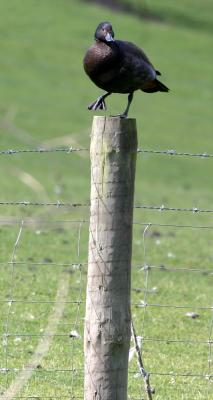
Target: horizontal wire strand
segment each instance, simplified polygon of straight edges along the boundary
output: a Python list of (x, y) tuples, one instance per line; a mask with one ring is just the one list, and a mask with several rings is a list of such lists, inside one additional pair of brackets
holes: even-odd
[[(46, 153), (58, 153), (60, 152), (69, 154), (75, 152), (87, 152), (90, 150), (87, 148), (77, 148), (70, 146), (72, 147), (60, 148), (43, 148), (21, 149), (12, 149), (0, 150), (0, 155), (14, 155), (18, 154), (39, 153), (39, 154)], [(197, 153), (189, 152), (181, 152), (174, 149), (159, 150), (151, 149), (144, 149), (138, 148), (137, 151), (140, 154), (161, 155), (176, 156), (193, 157), (205, 159), (208, 158), (213, 158), (213, 154), (212, 153), (202, 152)]]
[[(34, 334), (18, 332), (10, 333), (10, 332), (5, 335), (4, 333), (0, 333), (0, 337), (4, 337), (7, 336), (8, 338), (17, 337), (29, 338), (32, 337), (66, 337), (75, 340), (82, 340), (82, 338), (81, 337), (73, 336), (71, 332), (63, 333), (58, 333), (54, 334), (48, 333), (42, 334), (44, 333), (32, 333)], [(190, 344), (195, 345), (199, 344), (210, 345), (208, 344), (213, 344), (213, 339), (207, 340), (200, 340), (180, 339), (172, 339), (168, 338), (164, 339), (160, 338), (143, 338), (143, 342), (162, 343), (171, 343)]]
[[(23, 201), (21, 202), (0, 202), (0, 205), (34, 206), (54, 206), (58, 208), (61, 207), (71, 207), (75, 208), (80, 207), (89, 207), (89, 204), (71, 203), (64, 203), (59, 201), (55, 202), (37, 202)], [(37, 149), (15, 150), (0, 151), (0, 154), (9, 155), (24, 153), (50, 153), (59, 152), (70, 153), (80, 151), (88, 151), (88, 149), (79, 149), (70, 147), (72, 148), (44, 149)], [(180, 208), (160, 206), (139, 205), (141, 204), (133, 206), (137, 209), (142, 209), (164, 211), (184, 212), (203, 213), (213, 213), (213, 210), (205, 209), (200, 209), (196, 207), (188, 208)], [(156, 150), (148, 150), (138, 149), (138, 153), (145, 154), (157, 154), (173, 156), (185, 156), (205, 158), (212, 158), (213, 154), (201, 153), (181, 153), (174, 150), (166, 150), (162, 151)], [(151, 375), (182, 377), (189, 377), (204, 378), (209, 377), (209, 374), (196, 374), (168, 372), (148, 372)], [(164, 339), (144, 338), (143, 341), (179, 343), (208, 344), (213, 342), (211, 341), (196, 341), (168, 339)], [(158, 269), (170, 271), (213, 273), (209, 271), (198, 269), (192, 269), (182, 268), (182, 269), (157, 266), (147, 266), (151, 269)], [(148, 225), (156, 226), (182, 228), (209, 229), (213, 229), (213, 226), (198, 226), (186, 225), (164, 224), (150, 224)], [(160, 304), (148, 304), (142, 305), (138, 303), (133, 304), (140, 307), (151, 307), (192, 308), (192, 306), (166, 305)], [(54, 368), (53, 370), (49, 369), (36, 370), (41, 373), (50, 372), (69, 372), (76, 373), (76, 369), (58, 369)], [(84, 265), (79, 263), (45, 263), (31, 263), (31, 265), (54, 265), (67, 266)], [(23, 300), (13, 300), (4, 300), (8, 303), (22, 302), (26, 303), (29, 301)], [(213, 309), (213, 307), (199, 307), (193, 306), (194, 309), (211, 310)], [(35, 301), (37, 300), (29, 302), (38, 303), (55, 303), (55, 301)], [(75, 302), (65, 301), (69, 304), (80, 304), (85, 303), (82, 301), (73, 301)], [(71, 398), (67, 396), (51, 396), (49, 397), (42, 397), (45, 398)], [(9, 369), (5, 372), (16, 371), (22, 371), (22, 369), (15, 369)], [(64, 336), (69, 337), (69, 333), (67, 334), (57, 334), (53, 336)], [(72, 396), (72, 399), (79, 399), (83, 397)], [(19, 334), (12, 334), (8, 333), (7, 337)], [(71, 223), (75, 221), (62, 221), (62, 223), (67, 222)], [(39, 334), (33, 334), (29, 336), (39, 336)], [(145, 223), (137, 223), (145, 226)], [(26, 397), (14, 397), (22, 399)], [(33, 398), (33, 396), (28, 396), (27, 398)], [(87, 223), (89, 222), (84, 220), (83, 222)], [(27, 336), (27, 334), (22, 334), (23, 336)], [(46, 222), (40, 221), (41, 224)], [(51, 221), (51, 223), (55, 223), (55, 221)], [(16, 264), (24, 264), (18, 262)], [(137, 371), (129, 373), (135, 373)]]
[[(213, 274), (213, 265), (211, 269), (193, 268), (194, 267), (189, 268), (183, 267), (176, 268), (178, 267), (168, 267), (164, 265), (157, 266), (153, 265), (144, 265), (146, 266), (138, 265), (132, 265), (132, 268), (139, 269), (142, 271), (148, 269), (153, 270), (157, 270), (173, 272), (187, 272), (200, 273), (204, 275), (206, 275)], [(77, 270), (81, 268), (82, 267), (87, 267), (89, 263), (85, 262), (52, 262), (41, 262), (43, 261), (36, 262), (20, 261), (16, 261), (12, 264), (17, 265), (39, 266), (69, 267), (73, 267), (73, 270)], [(10, 265), (11, 263), (12, 262), (5, 261), (7, 262), (0, 262), (0, 266)]]
[(88, 148), (79, 148), (70, 147), (66, 148), (43, 148), (25, 149), (12, 149), (2, 150), (0, 151), (0, 155), (14, 155), (19, 154), (38, 153), (40, 154), (45, 153), (57, 153), (61, 152), (69, 154), (73, 152), (89, 151), (88, 150)]
[[(39, 206), (37, 207), (44, 206), (53, 206), (58, 208), (63, 207), (79, 208), (82, 207), (90, 207), (90, 203), (76, 203), (62, 202), (58, 200), (57, 202), (50, 202), (34, 201), (30, 201), (25, 200), (21, 201), (0, 201), (0, 206)], [(213, 209), (209, 209), (194, 207), (183, 207), (185, 208), (177, 207), (168, 207), (163, 205), (159, 206), (150, 205), (136, 204), (132, 207), (135, 209), (142, 209), (166, 212), (166, 211), (177, 212), (191, 212), (195, 214), (200, 213), (213, 213)]]
[[(161, 376), (186, 377), (191, 378), (195, 377), (200, 378), (205, 378), (205, 379), (210, 376), (207, 374), (195, 374), (184, 372), (186, 373), (165, 372), (161, 372), (149, 371), (148, 374), (157, 376)], [(81, 376), (84, 374), (83, 370), (79, 370), (75, 369), (74, 370), (67, 368), (59, 368), (49, 369), (40, 368), (36, 369), (33, 369), (33, 370), (35, 374), (36, 373), (41, 373), (39, 374), (46, 373), (75, 373)], [(24, 371), (31, 371), (32, 369), (32, 368), (22, 368), (24, 369), (18, 368), (10, 368), (6, 371), (5, 372), (3, 368), (1, 370), (0, 368), (0, 373), (4, 373)], [(139, 372), (137, 371), (129, 371), (129, 374), (134, 374), (134, 375)]]
[[(131, 306), (135, 306), (139, 308), (151, 307), (156, 308), (165, 308), (184, 309), (207, 310), (213, 310), (213, 306), (207, 306), (187, 305), (180, 305), (149, 303), (139, 302), (135, 302), (131, 304), (133, 305)], [(0, 303), (8, 303), (9, 305), (17, 303), (34, 304), (64, 304), (77, 304), (75, 305), (85, 304), (85, 301), (80, 300), (72, 301), (65, 301), (45, 300), (28, 300), (26, 299), (22, 300), (22, 299), (18, 300), (14, 299), (10, 300), (11, 299), (4, 300), (6, 299), (0, 299)]]
[(59, 200), (56, 202), (51, 202), (33, 201), (27, 201), (23, 200), (25, 201), (0, 201), (0, 206), (42, 206), (53, 206), (58, 208), (61, 207), (71, 207), (75, 208), (82, 207), (87, 207), (91, 206), (87, 203), (76, 203), (60, 202)]
[[(165, 227), (185, 229), (200, 229), (213, 230), (213, 225), (201, 225), (179, 224), (167, 224), (152, 222), (145, 222), (133, 221), (133, 225), (145, 226), (149, 225), (153, 227)], [(24, 218), (25, 226), (28, 225), (28, 226), (33, 225), (44, 225), (71, 224), (77, 224), (81, 223), (88, 224), (89, 220), (84, 219), (80, 220), (71, 220), (67, 219), (57, 220), (50, 220), (30, 218), (26, 218), (25, 220)], [(6, 224), (9, 225), (20, 224), (21, 220), (22, 219), (0, 219), (0, 225)]]

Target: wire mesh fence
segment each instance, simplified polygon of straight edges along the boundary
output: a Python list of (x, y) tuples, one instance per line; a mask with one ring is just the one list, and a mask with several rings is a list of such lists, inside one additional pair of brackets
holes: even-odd
[[(0, 219), (0, 283), (1, 335), (0, 400), (19, 399), (83, 399), (83, 337), (86, 288), (89, 203), (38, 201), (19, 200), (21, 201), (0, 201), (2, 207), (21, 207), (19, 217), (5, 217)], [(207, 208), (187, 207), (172, 207), (135, 204), (135, 218), (133, 230), (132, 291), (132, 316), (145, 370), (149, 377), (154, 399), (172, 398), (177, 399), (211, 399), (213, 384), (212, 350), (213, 340), (213, 305), (212, 298), (213, 276), (212, 255), (213, 223), (199, 220), (205, 213), (211, 216), (212, 210)], [(142, 375), (137, 363), (137, 353), (132, 340), (129, 363), (129, 399), (146, 399), (147, 395)], [(61, 149), (1, 150), (0, 155), (13, 155), (28, 152), (38, 153), (51, 152), (60, 152), (69, 153), (89, 150), (77, 148)], [(170, 150), (163, 151), (138, 149), (139, 154), (158, 154), (170, 156), (212, 157), (212, 154), (182, 153)], [(52, 217), (35, 215), (23, 216), (22, 207), (55, 208)], [(194, 223), (183, 217), (183, 223), (163, 222), (164, 212), (174, 215), (189, 213), (197, 219)], [(158, 210), (163, 215), (160, 223), (156, 217)], [(83, 208), (85, 214), (79, 217)], [(69, 208), (73, 208), (71, 218)], [(146, 211), (149, 219), (146, 223)]]

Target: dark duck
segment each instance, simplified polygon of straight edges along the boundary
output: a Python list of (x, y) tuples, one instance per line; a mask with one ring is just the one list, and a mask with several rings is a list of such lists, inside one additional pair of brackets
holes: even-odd
[(128, 94), (128, 103), (124, 112), (118, 116), (125, 118), (128, 116), (130, 105), (133, 99), (134, 91), (141, 90), (147, 93), (162, 92), (168, 92), (169, 90), (166, 86), (157, 79), (157, 75), (162, 75), (154, 67), (142, 49), (139, 48), (131, 42), (114, 39), (114, 32), (112, 26), (109, 22), (101, 22), (98, 26), (95, 32), (95, 42), (87, 51), (84, 58), (84, 67), (85, 71), (92, 81), (99, 87), (107, 92), (99, 97), (98, 99), (88, 106), (88, 110), (106, 110), (106, 106), (105, 101), (106, 97), (114, 93)]

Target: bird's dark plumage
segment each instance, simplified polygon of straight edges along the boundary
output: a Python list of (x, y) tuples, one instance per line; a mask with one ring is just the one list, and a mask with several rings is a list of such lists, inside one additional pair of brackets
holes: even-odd
[(92, 81), (99, 87), (108, 93), (101, 96), (87, 108), (91, 110), (102, 109), (106, 109), (105, 98), (112, 93), (125, 93), (129, 94), (127, 107), (121, 117), (127, 117), (129, 109), (133, 96), (134, 91), (139, 90), (149, 93), (160, 91), (167, 92), (170, 90), (156, 78), (161, 73), (156, 70), (144, 52), (134, 44), (127, 41), (114, 40), (114, 33), (111, 24), (107, 22), (103, 22), (98, 25), (95, 34), (95, 42), (87, 51), (84, 58), (84, 67), (85, 71)]

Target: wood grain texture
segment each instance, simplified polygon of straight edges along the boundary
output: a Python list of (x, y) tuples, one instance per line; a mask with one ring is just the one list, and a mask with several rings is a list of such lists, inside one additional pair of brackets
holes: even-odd
[(90, 151), (91, 159), (91, 207), (89, 241), (88, 273), (84, 343), (85, 357), (85, 400), (127, 400), (127, 392), (128, 357), (131, 331), (130, 293), (131, 277), (132, 229), (135, 170), (137, 150), (137, 139), (136, 124), (134, 119), (125, 119), (109, 117), (94, 117), (92, 130)]

